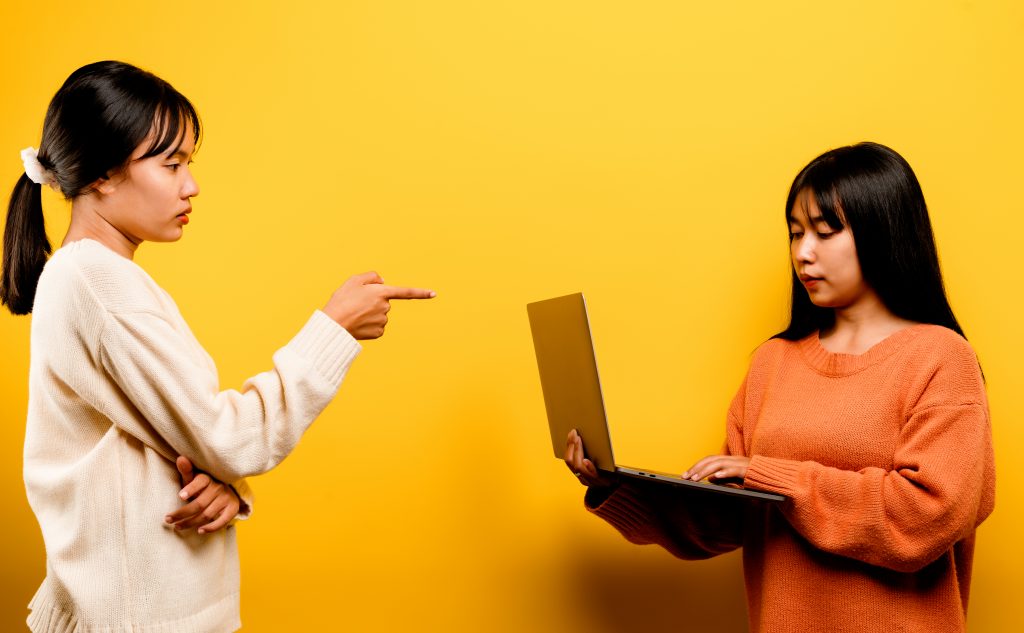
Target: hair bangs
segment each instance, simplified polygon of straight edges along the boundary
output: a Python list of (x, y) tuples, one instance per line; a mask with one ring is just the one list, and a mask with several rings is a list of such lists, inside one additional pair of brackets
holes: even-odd
[(842, 204), (834, 183), (829, 190), (812, 189), (814, 196), (822, 217), (827, 224), (834, 230), (841, 230), (846, 227), (846, 223), (843, 212)]
[(787, 223), (793, 223), (793, 211), (797, 204), (801, 204), (805, 213), (810, 216), (807, 206), (807, 196), (812, 194), (823, 219), (833, 230), (841, 230), (848, 226), (839, 192), (839, 179), (841, 178), (834, 160), (830, 160), (826, 157), (819, 157), (800, 172), (793, 182), (787, 199), (786, 218)]
[(807, 190), (813, 194), (822, 218), (833, 230), (843, 230), (847, 224), (847, 220), (843, 211), (843, 205), (839, 193), (842, 176), (835, 160), (825, 159), (811, 164), (804, 171), (799, 179), (799, 188), (796, 193), (797, 197), (801, 203), (806, 204), (806, 198), (800, 195), (800, 191)]
[(191, 103), (183, 96), (175, 92), (166, 95), (167, 98), (157, 105), (153, 118), (152, 141), (150, 146), (140, 158), (145, 158), (165, 154), (172, 154), (178, 151), (185, 140), (189, 123), (191, 123), (193, 132), (193, 140), (198, 150), (201, 137), (201, 125), (197, 112)]

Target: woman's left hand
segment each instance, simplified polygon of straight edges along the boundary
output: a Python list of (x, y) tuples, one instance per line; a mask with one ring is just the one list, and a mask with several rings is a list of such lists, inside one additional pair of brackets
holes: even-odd
[(213, 532), (224, 527), (238, 514), (240, 507), (240, 500), (233, 488), (201, 471), (195, 473), (191, 461), (183, 456), (178, 456), (176, 463), (184, 485), (179, 494), (182, 500), (193, 500), (165, 517), (165, 522), (174, 525), (175, 530), (198, 528), (197, 533), (202, 534)]
[(750, 458), (741, 456), (717, 455), (703, 458), (682, 474), (682, 478), (694, 481), (700, 481), (707, 478), (713, 482), (721, 480), (743, 480), (750, 462)]

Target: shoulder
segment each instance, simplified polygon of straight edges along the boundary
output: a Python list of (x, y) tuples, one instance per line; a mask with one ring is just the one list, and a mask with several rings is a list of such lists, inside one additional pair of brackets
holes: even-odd
[(794, 341), (778, 338), (771, 338), (759, 345), (752, 355), (750, 365), (751, 371), (758, 368), (767, 367), (787, 362), (794, 354), (798, 354), (801, 345), (804, 339), (798, 341)]
[(974, 357), (975, 353), (972, 347), (966, 339), (955, 331), (943, 326), (931, 324), (920, 324), (913, 326), (916, 334), (908, 346), (919, 353), (928, 352), (932, 355), (941, 357), (946, 356), (965, 356)]
[(911, 367), (919, 367), (923, 370), (932, 371), (944, 368), (965, 370), (973, 374), (978, 368), (978, 360), (974, 349), (964, 337), (949, 328), (931, 324), (920, 324), (913, 327), (914, 336), (905, 344), (902, 355), (905, 363)]
[(921, 324), (914, 327), (915, 335), (905, 346), (901, 353), (902, 361), (901, 379), (909, 385), (916, 383), (921, 392), (918, 406), (930, 406), (935, 404), (952, 402), (966, 404), (985, 402), (984, 381), (978, 359), (974, 349), (966, 339), (951, 329), (939, 325)]
[(803, 341), (793, 341), (777, 338), (772, 338), (760, 344), (752, 354), (744, 381), (744, 389), (749, 392), (756, 393), (763, 389), (765, 385), (771, 381), (772, 377), (792, 370), (793, 363), (800, 363), (800, 347)]
[(91, 240), (80, 240), (59, 249), (48, 261), (40, 278), (38, 291), (46, 300), (61, 303), (74, 303), (79, 309), (88, 307), (109, 312), (160, 311), (162, 291), (138, 265)]

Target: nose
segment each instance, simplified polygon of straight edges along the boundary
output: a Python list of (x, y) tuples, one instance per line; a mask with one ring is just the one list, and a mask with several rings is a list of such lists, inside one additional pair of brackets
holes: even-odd
[(184, 199), (197, 196), (200, 191), (198, 184), (192, 175), (190, 169), (189, 171), (187, 177), (183, 184), (181, 196)]
[(806, 235), (794, 245), (794, 258), (796, 262), (808, 264), (813, 263), (816, 259), (815, 246), (813, 237)]

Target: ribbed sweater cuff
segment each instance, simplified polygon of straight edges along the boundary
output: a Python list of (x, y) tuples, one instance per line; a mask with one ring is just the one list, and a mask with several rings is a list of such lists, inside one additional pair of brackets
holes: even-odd
[(306, 324), (286, 346), (300, 356), (309, 360), (320, 374), (335, 386), (339, 386), (348, 367), (362, 349), (360, 344), (341, 326), (321, 310), (316, 310)]
[(759, 456), (755, 455), (751, 459), (744, 478), (744, 487), (762, 491), (771, 492), (792, 497), (799, 487), (800, 466), (801, 462), (783, 459)]
[(609, 523), (626, 536), (639, 533), (653, 523), (653, 518), (648, 509), (648, 505), (639, 498), (637, 491), (627, 484), (621, 484), (612, 493), (602, 500), (600, 491), (588, 490), (584, 500), (587, 509)]
[(240, 500), (240, 508), (238, 513), (232, 522), (236, 520), (246, 520), (252, 515), (252, 507), (254, 503), (254, 494), (245, 479), (241, 479), (230, 485)]

